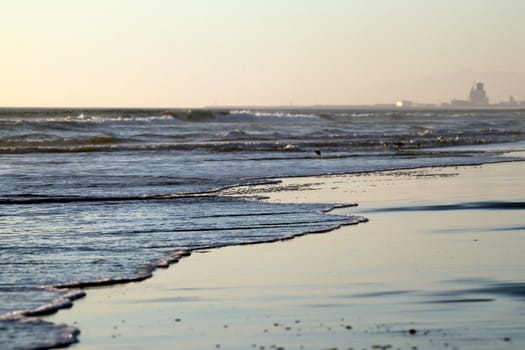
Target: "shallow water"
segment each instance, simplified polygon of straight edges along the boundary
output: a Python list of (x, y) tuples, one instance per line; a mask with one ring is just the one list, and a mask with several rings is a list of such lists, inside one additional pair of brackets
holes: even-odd
[(514, 159), (505, 152), (525, 149), (525, 114), (521, 111), (313, 111), (264, 110), (258, 111), (65, 110), (4, 110), (0, 111), (0, 251), (0, 325), (5, 331), (0, 333), (0, 348), (30, 348), (50, 343), (50, 337), (59, 342), (74, 341), (74, 331), (36, 322), (26, 322), (26, 316), (37, 315), (70, 306), (74, 294), (64, 298), (63, 291), (52, 287), (75, 287), (147, 278), (155, 267), (177, 259), (181, 251), (220, 246), (277, 240), (306, 233), (325, 231), (362, 220), (357, 216), (326, 214), (324, 205), (298, 204), (269, 204), (257, 200), (222, 197), (216, 190), (233, 185), (264, 182), (271, 178), (461, 164), (477, 164)]
[(336, 209), (340, 213), (367, 215), (370, 223), (342, 229), (321, 237), (307, 237), (287, 243), (215, 250), (206, 254), (195, 254), (178, 268), (161, 271), (154, 278), (143, 283), (93, 291), (70, 312), (59, 313), (50, 320), (69, 323), (76, 321), (83, 331), (78, 349), (146, 348), (170, 349), (174, 343), (185, 349), (221, 348), (228, 349), (266, 348), (309, 349), (521, 349), (525, 343), (523, 316), (524, 287), (523, 278), (524, 222), (522, 198), (524, 162), (474, 167), (432, 168), (339, 176), (285, 179), (282, 184), (231, 189), (230, 193), (247, 193), (270, 194), (273, 201), (341, 201), (347, 196), (359, 202), (361, 206)]

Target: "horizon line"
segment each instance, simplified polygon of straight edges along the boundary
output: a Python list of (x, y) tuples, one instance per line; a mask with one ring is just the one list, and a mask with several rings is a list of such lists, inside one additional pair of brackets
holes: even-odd
[(150, 106), (77, 106), (0, 106), (0, 110), (58, 110), (153, 110), (194, 110), (255, 109), (284, 109), (289, 110), (312, 109), (393, 109), (399, 110), (438, 109), (460, 110), (485, 109), (525, 109), (525, 105), (512, 105), (491, 104), (483, 106), (453, 106), (446, 103), (437, 104), (427, 103), (422, 103), (409, 106), (404, 106), (400, 107), (393, 103), (377, 103), (375, 104), (325, 104), (291, 105), (211, 105), (186, 107)]

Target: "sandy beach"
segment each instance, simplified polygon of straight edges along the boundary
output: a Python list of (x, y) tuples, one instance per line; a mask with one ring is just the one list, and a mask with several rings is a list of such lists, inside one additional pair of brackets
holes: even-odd
[(525, 239), (524, 203), (525, 185), (525, 162), (516, 162), (478, 166), (433, 168), (362, 174), (284, 179), (280, 184), (230, 189), (224, 194), (268, 196), (268, 200), (279, 202), (310, 202), (336, 204), (359, 203), (358, 207), (340, 208), (336, 212), (367, 217), (370, 222), (344, 227), (327, 234), (311, 235), (277, 243), (230, 247), (194, 253), (168, 269), (156, 271), (154, 277), (143, 282), (104, 288), (87, 289), (87, 297), (74, 303), (74, 307), (46, 318), (53, 322), (73, 325), (81, 330), (80, 342), (71, 349), (430, 349), (516, 349), (525, 347), (525, 277), (524, 273)]

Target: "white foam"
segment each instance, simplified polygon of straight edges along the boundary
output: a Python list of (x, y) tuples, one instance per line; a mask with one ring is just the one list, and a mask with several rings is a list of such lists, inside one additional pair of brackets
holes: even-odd
[(232, 117), (242, 117), (246, 120), (255, 120), (259, 119), (268, 120), (277, 120), (281, 121), (284, 119), (298, 120), (299, 119), (320, 119), (318, 115), (314, 114), (294, 113), (287, 112), (281, 111), (263, 111), (241, 110), (231, 110), (228, 116)]

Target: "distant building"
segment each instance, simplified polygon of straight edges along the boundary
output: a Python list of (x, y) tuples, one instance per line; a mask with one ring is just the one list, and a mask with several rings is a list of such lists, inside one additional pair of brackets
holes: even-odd
[(489, 106), (489, 99), (484, 88), (484, 83), (477, 83), (471, 88), (468, 100), (452, 99), (449, 106), (462, 108), (473, 107), (478, 107)]
[(450, 101), (450, 106), (455, 107), (468, 107), (470, 106), (470, 102), (467, 100), (462, 100), (454, 99)]
[(515, 107), (519, 105), (519, 103), (515, 100), (513, 96), (510, 96), (508, 101), (501, 102), (500, 101), (499, 106), (506, 107)]
[(401, 108), (408, 108), (413, 106), (413, 102), (408, 100), (401, 100), (396, 102), (396, 107)]
[(475, 88), (473, 87), (470, 92), (469, 98), (469, 102), (471, 106), (485, 106), (489, 105), (489, 100), (484, 89), (484, 84), (482, 83), (476, 83)]

